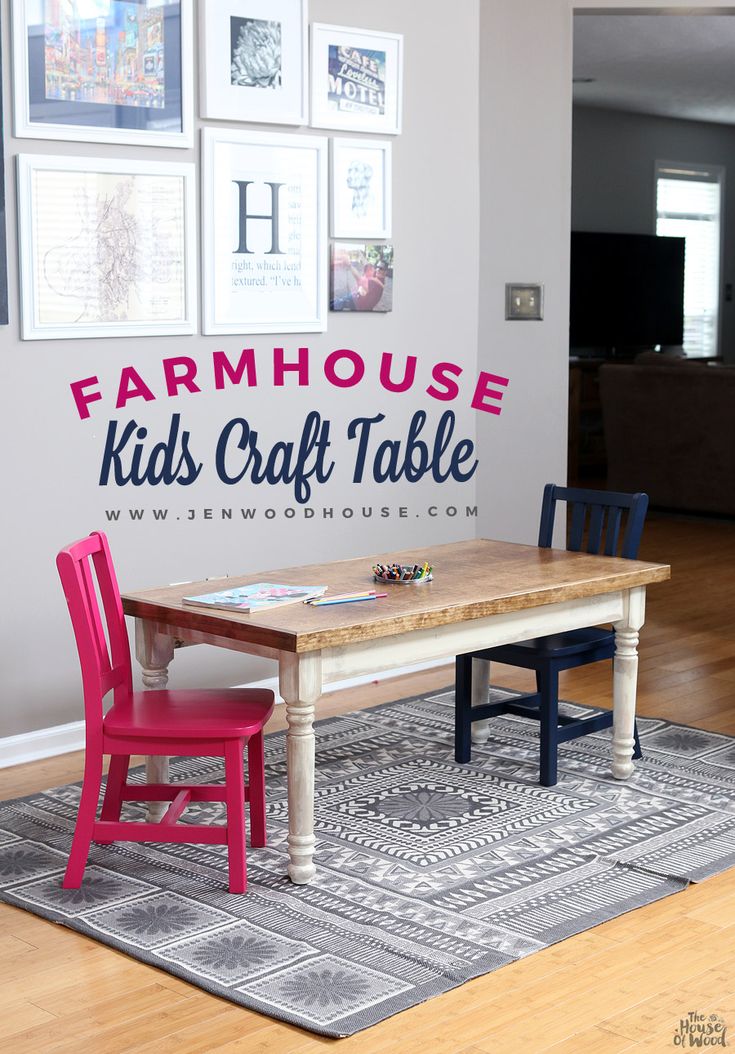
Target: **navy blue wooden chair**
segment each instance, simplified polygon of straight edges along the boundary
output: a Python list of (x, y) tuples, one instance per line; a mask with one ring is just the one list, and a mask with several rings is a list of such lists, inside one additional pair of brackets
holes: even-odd
[[(540, 783), (551, 787), (557, 783), (557, 745), (612, 726), (612, 710), (591, 717), (579, 718), (558, 714), (558, 678), (561, 671), (612, 658), (615, 650), (615, 633), (613, 628), (590, 627), (456, 656), (455, 757), (458, 763), (471, 761), (471, 723), (508, 713), (540, 720)], [(538, 546), (551, 548), (557, 501), (566, 502), (571, 512), (567, 550), (636, 559), (648, 504), (648, 495), (640, 493), (632, 495), (610, 492), (567, 488), (548, 483), (544, 489)], [(500, 702), (472, 706), (472, 658), (481, 658), (535, 671), (537, 692)], [(636, 726), (634, 758), (642, 757)], [(627, 519), (623, 527), (623, 516), (627, 511)]]

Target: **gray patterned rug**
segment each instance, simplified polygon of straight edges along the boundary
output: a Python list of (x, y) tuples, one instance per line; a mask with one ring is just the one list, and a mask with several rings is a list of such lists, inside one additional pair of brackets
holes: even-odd
[[(246, 1007), (330, 1037), (350, 1035), (393, 1014), (622, 913), (671, 894), (735, 864), (735, 738), (650, 719), (639, 721), (644, 755), (631, 782), (618, 784), (610, 775), (608, 732), (561, 747), (559, 785), (549, 789), (537, 785), (538, 748), (535, 723), (512, 717), (494, 719), (491, 743), (474, 749), (470, 766), (453, 762), (453, 692), (447, 691), (320, 722), (317, 741), (317, 878), (310, 886), (294, 886), (285, 878), (287, 821), (283, 733), (266, 738), (269, 847), (248, 853), (249, 889), (245, 896), (228, 895), (225, 847), (134, 845), (93, 846), (82, 890), (60, 889), (79, 793), (78, 784), (0, 804), (0, 899), (63, 924)], [(175, 779), (216, 781), (216, 760), (174, 761)], [(191, 821), (218, 820), (220, 804), (203, 804), (191, 809)], [(128, 805), (126, 816), (139, 815), (140, 806)]]

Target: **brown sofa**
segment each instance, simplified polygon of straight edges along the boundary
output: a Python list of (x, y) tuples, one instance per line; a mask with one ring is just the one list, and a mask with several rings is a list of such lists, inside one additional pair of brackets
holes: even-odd
[(654, 506), (682, 510), (735, 515), (735, 367), (684, 362), (673, 365), (602, 365), (599, 378), (608, 466), (607, 486), (611, 489), (628, 492), (645, 491)]

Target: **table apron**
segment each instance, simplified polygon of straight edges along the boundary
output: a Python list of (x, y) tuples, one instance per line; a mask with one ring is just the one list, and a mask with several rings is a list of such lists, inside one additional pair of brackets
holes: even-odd
[(484, 618), (432, 627), (392, 636), (322, 649), (322, 680), (325, 684), (358, 675), (476, 650), (584, 627), (620, 621), (625, 613), (625, 591), (609, 593), (495, 615)]
[(160, 623), (146, 619), (136, 619), (136, 622), (145, 623), (152, 634), (156, 634), (174, 639), (174, 648), (186, 647), (191, 645), (206, 644), (255, 656), (271, 659), (278, 661), (281, 654), (280, 650), (269, 647), (201, 631)]
[[(322, 649), (322, 683), (327, 684), (350, 677), (458, 654), (549, 634), (594, 625), (620, 621), (625, 614), (624, 599), (626, 591), (618, 591), (470, 620)], [(278, 661), (288, 653), (254, 643), (146, 620), (148, 632), (173, 638), (176, 647), (207, 644)]]

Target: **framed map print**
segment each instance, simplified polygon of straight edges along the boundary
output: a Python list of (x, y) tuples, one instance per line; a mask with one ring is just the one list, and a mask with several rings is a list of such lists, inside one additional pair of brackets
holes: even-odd
[(200, 113), (204, 118), (300, 125), (307, 123), (307, 48), (308, 0), (199, 0), (199, 32), (202, 49), (200, 81)]
[(192, 0), (14, 0), (12, 5), (15, 120), (15, 135), (21, 137), (160, 146), (191, 147), (193, 143)]
[(320, 332), (326, 329), (328, 302), (327, 209), (327, 138), (306, 135), (267, 133), (206, 128), (202, 131), (203, 327), (204, 334)]
[(34, 155), (18, 155), (18, 198), (22, 323), (22, 339), (31, 339), (192, 334), (196, 332), (195, 170), (194, 164)]
[(330, 140), (331, 196), (331, 235), (338, 238), (388, 238), (391, 234), (391, 142), (387, 140), (334, 138)]
[(311, 26), (311, 69), (312, 87), (311, 124), (315, 127), (398, 135), (401, 129), (403, 54), (403, 35), (393, 34), (316, 23)]

